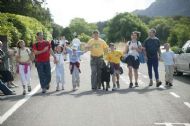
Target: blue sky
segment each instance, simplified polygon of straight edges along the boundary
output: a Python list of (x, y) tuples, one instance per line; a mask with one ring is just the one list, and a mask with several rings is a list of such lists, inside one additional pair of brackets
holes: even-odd
[(117, 13), (126, 12), (131, 12), (137, 9), (144, 9), (148, 7), (151, 3), (155, 1), (156, 0), (46, 0), (47, 4), (46, 6), (49, 8), (55, 23), (56, 23), (64, 27), (69, 26), (71, 20), (77, 17), (84, 18), (87, 22), (91, 23), (95, 22), (108, 20), (115, 16)]

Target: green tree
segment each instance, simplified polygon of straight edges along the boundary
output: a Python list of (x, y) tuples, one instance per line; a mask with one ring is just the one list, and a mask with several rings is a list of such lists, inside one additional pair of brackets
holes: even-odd
[(69, 41), (71, 41), (73, 38), (74, 37), (69, 27), (65, 27), (67, 28), (64, 28), (61, 34), (62, 36), (66, 36), (64, 37)]
[(182, 47), (187, 40), (190, 40), (190, 18), (188, 17), (181, 17), (175, 18), (177, 17), (173, 18), (176, 19), (175, 22), (175, 24), (170, 31), (171, 31), (170, 36), (169, 34), (168, 41), (170, 42), (171, 46), (177, 46)]
[(166, 42), (169, 36), (170, 32), (170, 31), (172, 27), (175, 23), (173, 20), (174, 19), (168, 18), (158, 17), (160, 18), (156, 18), (150, 21), (148, 26), (150, 27), (148, 28), (155, 28), (157, 32), (156, 35), (160, 40), (162, 44)]
[(136, 16), (129, 13), (121, 13), (117, 15), (114, 18), (109, 21), (107, 26), (104, 31), (107, 32), (108, 41), (114, 42), (119, 41), (123, 41), (130, 40), (131, 32), (136, 31), (140, 31), (141, 33), (140, 41), (144, 41), (147, 36), (147, 26)]
[(52, 35), (53, 39), (57, 39), (61, 36), (63, 29), (63, 27), (57, 24), (53, 23), (52, 26), (53, 30)]
[(71, 21), (71, 22), (69, 26), (72, 33), (76, 32), (76, 33), (80, 35), (80, 34), (84, 33), (88, 35), (91, 35), (92, 31), (96, 29), (97, 29), (97, 28), (96, 24), (91, 23), (87, 23), (83, 18), (76, 18), (72, 20)]
[(5, 13), (9, 13), (23, 15), (36, 18), (38, 20), (48, 28), (50, 28), (50, 30), (52, 20), (50, 12), (48, 8), (46, 8), (42, 7), (46, 4), (46, 1), (44, 0), (0, 0), (0, 12)]

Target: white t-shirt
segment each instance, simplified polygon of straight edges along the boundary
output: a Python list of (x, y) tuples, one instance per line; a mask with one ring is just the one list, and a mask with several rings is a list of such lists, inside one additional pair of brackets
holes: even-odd
[(175, 55), (173, 51), (165, 51), (167, 52), (163, 52), (161, 56), (161, 58), (164, 62), (165, 65), (174, 65), (174, 61), (173, 60), (175, 57)]
[(132, 50), (132, 47), (139, 48), (137, 47), (141, 46), (141, 42), (138, 41), (138, 45), (137, 42), (135, 42), (129, 41), (127, 44), (129, 47), (128, 55), (137, 56), (139, 56), (139, 54), (137, 50), (135, 49)]
[(64, 45), (66, 41), (65, 39), (61, 39), (63, 40), (59, 40), (59, 44), (62, 45)]
[(58, 62), (58, 64), (64, 64), (64, 58), (63, 53), (58, 54), (60, 53), (56, 53), (55, 55), (56, 59)]
[[(24, 48), (24, 50), (22, 49), (18, 49), (18, 56), (20, 56), (20, 61), (23, 62), (27, 62), (30, 58), (29, 54), (31, 53), (30, 49), (28, 48)], [(28, 52), (27, 53), (27, 51), (28, 51)]]
[(81, 43), (79, 39), (78, 38), (74, 38), (72, 41), (72, 45), (74, 45), (78, 47), (79, 48)]

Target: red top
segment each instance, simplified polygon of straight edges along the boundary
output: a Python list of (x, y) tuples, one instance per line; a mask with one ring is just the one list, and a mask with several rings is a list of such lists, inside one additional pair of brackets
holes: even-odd
[(44, 41), (44, 39), (42, 42), (38, 42), (33, 44), (33, 50), (41, 51), (42, 50), (46, 47), (48, 46), (49, 47), (47, 51), (43, 53), (39, 54), (35, 56), (37, 58), (35, 58), (37, 62), (46, 62), (50, 60), (50, 50), (51, 46), (49, 42), (48, 41)]

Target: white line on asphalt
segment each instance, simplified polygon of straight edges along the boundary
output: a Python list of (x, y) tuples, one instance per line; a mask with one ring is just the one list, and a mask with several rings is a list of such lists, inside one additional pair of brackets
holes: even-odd
[[(24, 98), (20, 100), (7, 111), (4, 115), (0, 117), (0, 125), (4, 123), (3, 122), (7, 120), (13, 113), (27, 101), (40, 89), (40, 84), (38, 84), (32, 91), (31, 93), (27, 94)], [(52, 73), (55, 69), (55, 68), (54, 66), (51, 70)]]
[(186, 102), (184, 102), (185, 105), (190, 108), (190, 103)]
[(167, 123), (153, 123), (156, 125), (169, 126), (179, 125), (190, 126), (190, 124), (188, 123), (171, 123), (165, 122)]
[(180, 98), (180, 96), (173, 92), (170, 92), (170, 94), (177, 98)]

